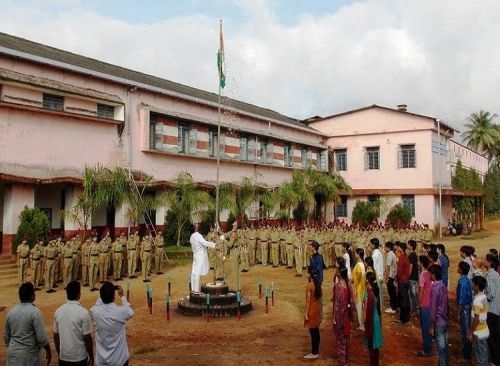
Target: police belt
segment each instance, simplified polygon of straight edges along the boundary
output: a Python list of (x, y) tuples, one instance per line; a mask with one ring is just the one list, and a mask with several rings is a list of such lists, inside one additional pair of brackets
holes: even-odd
[(148, 253), (152, 251), (150, 250), (143, 250), (144, 252), (148, 252)]
[(269, 240), (261, 240), (261, 242), (267, 242)]
[(128, 251), (134, 251), (137, 249), (135, 248), (132, 248), (128, 249)]
[(99, 256), (99, 254), (90, 254), (90, 256)]
[(33, 261), (39, 261), (40, 259), (39, 257), (38, 259), (32, 258)]
[(74, 255), (76, 255), (80, 254), (78, 252), (74, 252), (72, 253), (74, 257)]
[(121, 250), (119, 251), (114, 251), (114, 253), (120, 253), (121, 255), (122, 251)]
[(28, 256), (20, 256), (20, 258), (24, 259), (28, 258)]
[(68, 259), (72, 259), (72, 256), (66, 256), (63, 258)]
[(293, 244), (290, 242), (285, 243), (288, 245), (289, 245)]
[(110, 251), (103, 251), (105, 252), (102, 251), (99, 253), (104, 254), (106, 254)]
[(54, 257), (47, 257), (47, 260), (53, 260), (56, 258)]
[(278, 243), (278, 241), (272, 241), (272, 243)]

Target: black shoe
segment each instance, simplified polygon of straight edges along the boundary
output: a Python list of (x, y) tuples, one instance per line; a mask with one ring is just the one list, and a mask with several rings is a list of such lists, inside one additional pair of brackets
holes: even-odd
[(132, 279), (137, 278), (135, 275), (130, 275), (129, 278)]
[(292, 269), (292, 267), (290, 266), (285, 267), (288, 269)]
[(302, 274), (296, 274), (295, 277), (302, 277)]
[(55, 284), (54, 283), (53, 288), (58, 288), (58, 286), (59, 285)]
[(142, 281), (145, 283), (148, 283), (152, 281), (148, 279), (147, 279)]
[(98, 289), (94, 287), (89, 290), (92, 292), (98, 291)]
[(115, 278), (114, 281), (116, 282), (120, 280), (119, 278)]
[(249, 271), (245, 269), (244, 269), (240, 271), (243, 273), (245, 273)]
[(57, 292), (53, 289), (49, 289), (45, 292), (48, 293), (52, 293)]
[(83, 287), (89, 287), (89, 283), (85, 283), (84, 282)]
[(36, 286), (35, 291), (40, 291), (41, 289), (37, 287)]
[(216, 278), (216, 281), (220, 281), (218, 282), (223, 281), (224, 281), (224, 279), (219, 277), (220, 278)]
[(155, 273), (158, 275), (161, 275), (165, 273), (162, 272), (160, 271)]

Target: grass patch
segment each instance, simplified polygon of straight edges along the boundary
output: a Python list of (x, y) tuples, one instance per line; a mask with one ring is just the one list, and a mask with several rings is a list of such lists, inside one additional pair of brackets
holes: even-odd
[(183, 246), (169, 245), (165, 247), (165, 251), (167, 254), (172, 253), (191, 253), (191, 251), (192, 251), (190, 246)]
[(143, 346), (139, 346), (136, 350), (135, 348), (134, 353), (138, 355), (141, 354), (145, 354), (149, 353), (154, 352), (159, 348), (151, 345), (145, 345)]
[(174, 258), (170, 258), (170, 259), (166, 264), (166, 266), (169, 270), (174, 267), (189, 264), (193, 263), (192, 262), (192, 258), (184, 257), (178, 257)]

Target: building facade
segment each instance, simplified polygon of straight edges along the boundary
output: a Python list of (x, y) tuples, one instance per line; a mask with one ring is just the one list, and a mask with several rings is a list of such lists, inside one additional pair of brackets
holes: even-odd
[[(328, 168), (328, 153), (325, 136), (305, 123), (270, 110), (225, 97), (221, 122), (221, 135), (217, 136), (218, 110), (217, 95), (208, 92), (112, 65), (8, 35), (0, 33), (0, 233), (2, 253), (11, 253), (13, 239), (19, 224), (19, 215), (24, 207), (38, 207), (47, 213), (54, 233), (71, 236), (79, 227), (61, 214), (73, 206), (82, 190), (81, 185), (84, 167), (100, 164), (110, 167), (124, 167), (135, 173), (142, 173), (154, 177), (154, 189), (147, 194), (159, 194), (169, 187), (181, 171), (189, 172), (197, 184), (205, 189), (213, 189), (216, 181), (216, 147), (218, 143), (221, 163), (220, 181), (239, 184), (243, 177), (253, 177), (261, 187), (275, 187), (291, 177), (293, 169), (306, 167), (311, 164), (324, 171)], [(91, 225), (96, 228), (112, 227), (115, 233), (128, 229), (127, 208), (125, 204), (113, 212), (104, 208), (93, 215)], [(165, 209), (158, 209), (152, 222), (160, 227), (164, 224)]]
[[(368, 107), (358, 109), (310, 121), (309, 125), (327, 135), (327, 144), (333, 150), (332, 154), (334, 167), (353, 188), (354, 196), (342, 196), (340, 202), (328, 209), (329, 217), (343, 219), (350, 221), (353, 208), (357, 200), (381, 200), (381, 219), (384, 220), (391, 207), (400, 202), (409, 207), (415, 221), (434, 227), (446, 227), (447, 221), (453, 214), (452, 196), (456, 195), (477, 197), (478, 215), (480, 208), (480, 192), (459, 192), (451, 189), (451, 177), (458, 160), (462, 160), (463, 166), (476, 170), (483, 179), (487, 171), (488, 163), (485, 157), (461, 145), (452, 139), (456, 131), (450, 126), (436, 118), (408, 112), (405, 104), (395, 109), (373, 105)], [(439, 203), (441, 190), (441, 209)]]

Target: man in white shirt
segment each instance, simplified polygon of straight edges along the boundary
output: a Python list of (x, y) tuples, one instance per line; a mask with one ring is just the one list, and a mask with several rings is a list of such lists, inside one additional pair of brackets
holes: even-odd
[[(115, 286), (110, 282), (106, 281), (100, 288), (100, 297), (91, 309), (91, 314), (95, 323), (96, 331), (96, 364), (100, 366), (128, 366), (129, 354), (126, 337), (125, 324), (134, 314), (132, 309), (125, 296), (121, 286)], [(121, 306), (114, 304), (116, 290), (121, 300)]]
[(59, 356), (59, 366), (71, 366), (69, 365), (82, 366), (93, 365), (94, 361), (92, 334), (93, 327), (89, 311), (80, 305), (79, 301), (81, 293), (81, 287), (79, 281), (71, 281), (66, 287), (67, 299), (67, 303), (58, 308), (54, 314), (54, 342), (56, 350)]
[(383, 255), (379, 248), (380, 244), (378, 238), (372, 238), (370, 241), (370, 246), (373, 251), (372, 253), (372, 257), (374, 265), (375, 275), (376, 273), (377, 281), (379, 286), (380, 300), (383, 305), (383, 294), (384, 272), (384, 264)]
[(210, 267), (208, 257), (207, 248), (215, 248), (216, 244), (212, 242), (206, 241), (203, 237), (199, 232), (199, 224), (194, 224), (194, 233), (191, 235), (190, 240), (191, 245), (193, 254), (193, 260), (191, 276), (191, 290), (194, 292), (200, 292), (200, 277), (204, 275), (208, 274)]

